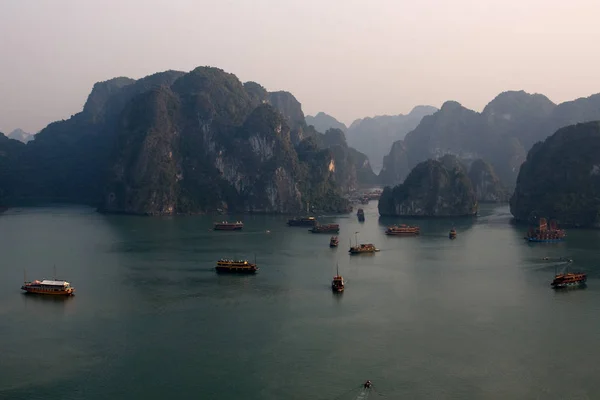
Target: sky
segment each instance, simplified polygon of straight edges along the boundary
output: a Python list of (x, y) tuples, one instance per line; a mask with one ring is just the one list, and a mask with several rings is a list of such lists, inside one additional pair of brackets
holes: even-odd
[(454, 100), (478, 112), (501, 91), (521, 89), (531, 93), (543, 93), (555, 102), (566, 101), (600, 92), (600, 23), (600, 0), (594, 0), (168, 0), (0, 0), (0, 131), (7, 133), (18, 127), (30, 132), (37, 132), (52, 121), (68, 118), (81, 110), (94, 83), (118, 76), (137, 78), (168, 69), (188, 71), (198, 66), (211, 65), (235, 74), (243, 81), (254, 80), (271, 91), (286, 90), (294, 94), (307, 116), (323, 110), (349, 125), (356, 118), (377, 115), (407, 113), (417, 104), (440, 106), (445, 100)]

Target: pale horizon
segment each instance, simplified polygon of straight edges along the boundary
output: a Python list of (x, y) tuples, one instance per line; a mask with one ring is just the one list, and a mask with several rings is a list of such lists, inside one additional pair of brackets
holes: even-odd
[(242, 81), (256, 81), (270, 91), (288, 90), (301, 102), (306, 116), (323, 111), (348, 125), (357, 118), (408, 113), (415, 105), (431, 105), (439, 108), (445, 101), (454, 100), (478, 112), (499, 93), (513, 89), (543, 94), (556, 104), (600, 92), (598, 77), (600, 57), (594, 50), (600, 34), (596, 19), (600, 12), (600, 1), (574, 0), (567, 3), (556, 0), (488, 1), (457, 0), (453, 2), (434, 0), (416, 2), (375, 0), (368, 3), (354, 0), (304, 1), (263, 0), (197, 1), (186, 0), (172, 1), (59, 0), (48, 2), (29, 0), (5, 0), (0, 5), (0, 53), (3, 57), (0, 79), (0, 132), (7, 134), (17, 127), (34, 134), (51, 122), (68, 118), (81, 110), (94, 83), (120, 76), (138, 78), (169, 69), (189, 71), (198, 66), (210, 65), (234, 74)]

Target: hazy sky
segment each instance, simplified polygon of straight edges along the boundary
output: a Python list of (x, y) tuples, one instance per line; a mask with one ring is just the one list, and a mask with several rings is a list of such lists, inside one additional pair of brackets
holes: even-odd
[(546, 94), (552, 101), (559, 102), (600, 92), (600, 0), (210, 0), (0, 0), (0, 131), (7, 133), (18, 126), (34, 133), (53, 120), (65, 119), (80, 111), (94, 83), (117, 76), (139, 78), (155, 72), (171, 69), (188, 71), (200, 65), (216, 66), (235, 74), (243, 81), (255, 80), (270, 90), (289, 90), (299, 99), (306, 114), (324, 111), (347, 123), (358, 117), (386, 114), (406, 113), (416, 104), (441, 105), (445, 100), (452, 99), (478, 111), (500, 91), (521, 89)]

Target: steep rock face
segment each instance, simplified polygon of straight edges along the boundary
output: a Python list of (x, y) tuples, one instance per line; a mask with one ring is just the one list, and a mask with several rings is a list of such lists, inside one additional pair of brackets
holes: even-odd
[(332, 128), (327, 131), (322, 137), (323, 145), (331, 150), (335, 164), (334, 178), (344, 192), (349, 192), (355, 190), (361, 185), (372, 185), (378, 183), (378, 178), (372, 171), (368, 158), (363, 154), (348, 146), (346, 140), (345, 135), (341, 130)]
[(268, 102), (286, 118), (287, 122), (291, 129), (291, 137), (294, 145), (298, 144), (303, 139), (308, 136), (305, 134), (306, 126), (305, 117), (301, 107), (301, 103), (290, 93), (285, 91), (269, 92)]
[(477, 199), (479, 203), (492, 203), (507, 202), (509, 198), (509, 194), (500, 181), (493, 168), (490, 164), (480, 159), (478, 159), (471, 164), (469, 172), (469, 177), (475, 191)]
[(349, 145), (366, 154), (371, 162), (377, 170), (381, 169), (383, 157), (389, 152), (390, 148), (395, 141), (404, 139), (405, 135), (412, 130), (417, 127), (423, 117), (432, 114), (437, 111), (437, 108), (429, 106), (415, 106), (408, 115), (401, 114), (389, 116), (389, 115), (370, 117), (355, 120), (350, 126), (346, 132)]
[(386, 187), (383, 192), (378, 205), (380, 215), (385, 216), (430, 217), (448, 217), (471, 216), (477, 214), (477, 202), (475, 192), (467, 175), (459, 160), (449, 156), (439, 160), (428, 160), (417, 165), (411, 172), (404, 183), (393, 188)]
[(24, 151), (26, 146), (21, 142), (7, 137), (2, 133), (0, 131), (0, 207), (5, 205), (5, 202), (13, 197), (15, 189), (22, 183), (22, 172), (19, 167), (18, 162)]
[(178, 164), (179, 156), (173, 152), (177, 150), (175, 143), (177, 139), (177, 119), (180, 105), (177, 98), (169, 88), (157, 88), (141, 95), (125, 110), (118, 145), (119, 152), (112, 166), (113, 177), (106, 194), (103, 211), (154, 215), (175, 213), (177, 201), (177, 183), (181, 170)]
[(330, 129), (338, 129), (344, 132), (348, 131), (346, 125), (340, 122), (333, 117), (323, 112), (319, 112), (314, 116), (306, 116), (305, 119), (306, 123), (315, 127), (316, 130), (320, 132), (325, 132)]
[(521, 167), (515, 191), (510, 200), (511, 212), (516, 220), (526, 222), (542, 217), (556, 219), (563, 226), (600, 227), (600, 122), (590, 122), (566, 127), (561, 129), (541, 143), (536, 144), (528, 153), (527, 160)]

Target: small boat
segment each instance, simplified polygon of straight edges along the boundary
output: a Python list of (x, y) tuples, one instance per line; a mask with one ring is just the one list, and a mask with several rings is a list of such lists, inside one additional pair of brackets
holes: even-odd
[(555, 243), (564, 241), (566, 237), (566, 232), (563, 230), (558, 228), (556, 221), (551, 221), (549, 227), (546, 218), (540, 218), (539, 223), (537, 228), (530, 228), (528, 232), (527, 236), (525, 236), (525, 240), (532, 242)]
[(554, 289), (558, 289), (573, 288), (585, 286), (587, 279), (587, 275), (584, 273), (575, 273), (565, 272), (567, 273), (556, 274), (550, 286)]
[(3, 205), (0, 205), (0, 213), (3, 213), (8, 210), (8, 207)]
[(365, 220), (364, 211), (362, 208), (359, 208), (357, 212), (357, 216), (359, 221), (362, 222), (366, 221)]
[(332, 283), (332, 291), (338, 293), (343, 292), (345, 287), (345, 283), (343, 278), (339, 273), (339, 263), (336, 270), (336, 274), (333, 278)]
[(249, 274), (253, 274), (257, 272), (259, 268), (257, 266), (256, 261), (253, 263), (251, 263), (247, 260), (239, 260), (223, 259), (218, 260), (215, 268), (218, 273), (226, 273)]
[(314, 226), (318, 223), (315, 217), (310, 216), (308, 217), (298, 217), (291, 219), (288, 220), (287, 225), (290, 226)]
[(455, 229), (453, 228), (452, 228), (449, 233), (449, 238), (451, 239), (455, 239), (457, 237), (457, 233)]
[(326, 225), (317, 224), (312, 229), (308, 230), (313, 233), (338, 233), (339, 231), (339, 225), (337, 224), (324, 224)]
[(380, 251), (374, 245), (369, 243), (370, 244), (359, 244), (350, 247), (349, 254), (353, 254), (374, 253)]
[(76, 288), (73, 288), (69, 282), (61, 280), (55, 278), (51, 280), (44, 279), (40, 281), (41, 280), (36, 280), (29, 282), (25, 279), (24, 283), (21, 288), (27, 293), (36, 294), (52, 295), (73, 296)]
[(357, 236), (358, 232), (355, 232), (356, 242), (356, 243), (353, 247), (351, 244), (349, 251), (350, 254), (357, 254), (374, 253), (380, 251), (374, 245), (369, 243), (367, 244), (358, 244)]
[(331, 248), (336, 247), (338, 247), (339, 243), (339, 240), (337, 236), (332, 236), (330, 239), (330, 243), (329, 245)]
[(388, 226), (384, 234), (394, 236), (411, 236), (420, 234), (420, 227), (416, 226), (410, 226), (403, 224), (399, 225)]
[(225, 221), (223, 221), (219, 223), (214, 223), (214, 230), (225, 230), (229, 231), (234, 230), (242, 230), (244, 225), (242, 221), (237, 221), (232, 223)]

